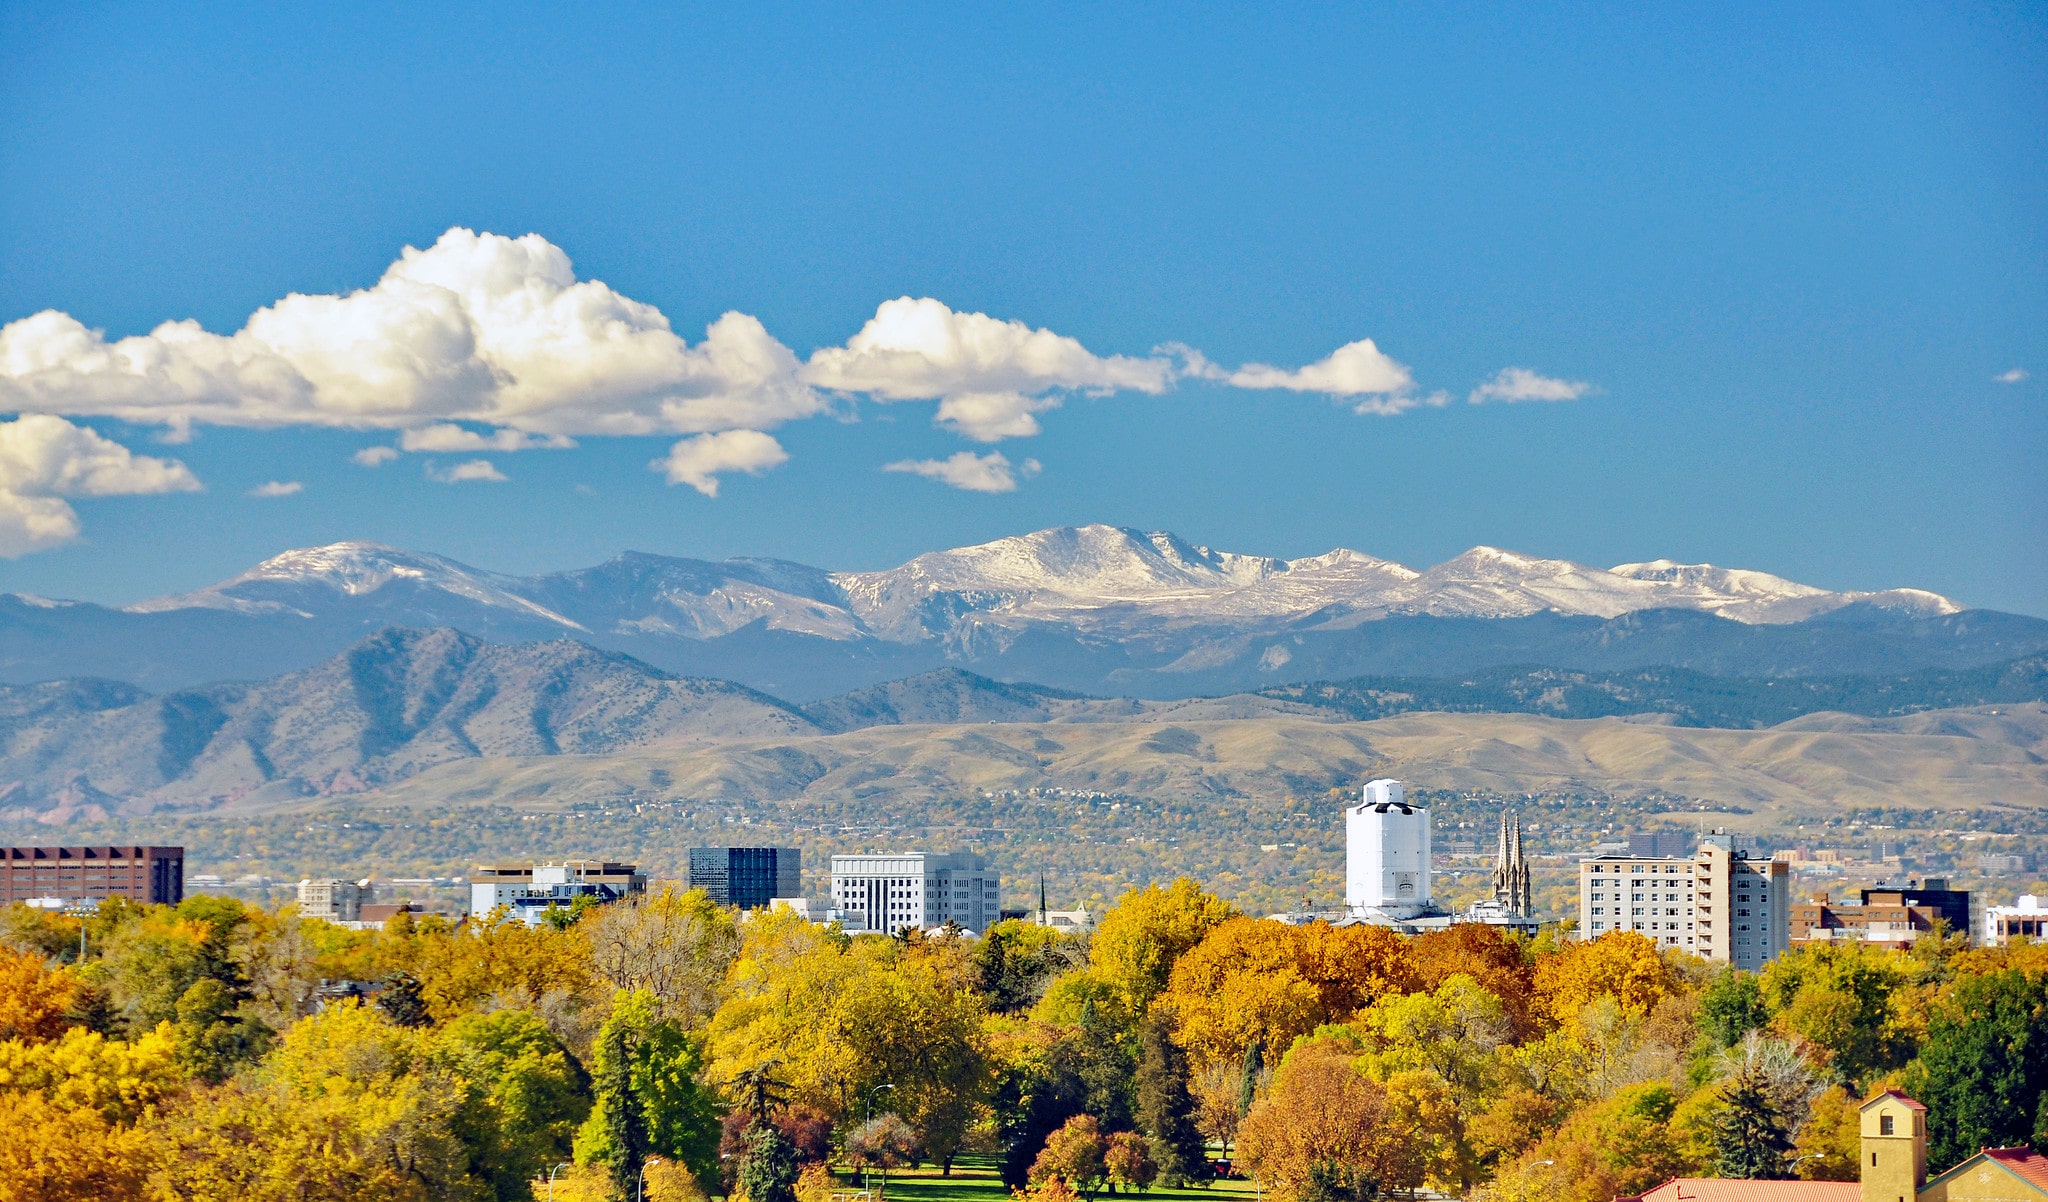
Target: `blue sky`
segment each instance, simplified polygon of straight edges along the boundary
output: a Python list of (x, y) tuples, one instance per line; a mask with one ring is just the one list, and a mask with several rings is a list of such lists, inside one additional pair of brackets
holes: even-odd
[[(1344, 545), (1425, 567), (1479, 542), (1604, 565), (1659, 556), (1758, 568), (1833, 588), (1926, 587), (1984, 606), (2048, 615), (2048, 22), (2039, 7), (1619, 6), (1250, 10), (879, 7), (371, 7), (6, 5), (0, 27), (0, 324), (55, 310), (68, 324), (17, 325), (0, 365), (0, 411), (58, 415), (0, 432), (1, 589), (120, 602), (212, 581), (286, 547), (367, 537), (512, 572), (583, 566), (626, 548), (708, 557), (759, 553), (848, 568), (1051, 525), (1092, 521), (1165, 529), (1226, 549), (1300, 556)], [(184, 318), (224, 337), (288, 294), (352, 294), (453, 228), (545, 239), (621, 313), (658, 313), (683, 341), (646, 350), (666, 368), (533, 357), (439, 363), (413, 402), (326, 342), (205, 379), (92, 376), (108, 345)], [(360, 304), (344, 322), (410, 365), (427, 335)], [(973, 364), (895, 353), (936, 323), (994, 347)], [(752, 359), (740, 379), (707, 349), (706, 327), (730, 311), (750, 317), (709, 344)], [(461, 270), (497, 271), (515, 243), (488, 242)], [(1512, 367), (1505, 390), (1572, 399), (1468, 399)], [(360, 465), (362, 450), (442, 446)], [(877, 317), (898, 296), (940, 306)], [(476, 449), (553, 439), (573, 449)]]

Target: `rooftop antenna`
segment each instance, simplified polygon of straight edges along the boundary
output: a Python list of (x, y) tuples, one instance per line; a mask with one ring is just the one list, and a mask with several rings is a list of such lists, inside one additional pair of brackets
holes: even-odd
[(1048, 924), (1048, 910), (1045, 879), (1042, 872), (1039, 879), (1040, 893), (1038, 912), (1038, 923), (1041, 927)]

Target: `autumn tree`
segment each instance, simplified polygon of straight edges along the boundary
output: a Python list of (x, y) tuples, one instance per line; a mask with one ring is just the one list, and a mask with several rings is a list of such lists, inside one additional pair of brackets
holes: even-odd
[(692, 1028), (716, 1010), (727, 974), (739, 951), (740, 939), (733, 913), (715, 904), (703, 889), (680, 891), (667, 885), (657, 893), (601, 907), (579, 924), (590, 949), (591, 965), (596, 974), (612, 986), (629, 992), (645, 990), (660, 1002), (662, 1017)]
[(848, 1134), (845, 1146), (846, 1157), (854, 1167), (864, 1172), (874, 1170), (880, 1172), (882, 1184), (877, 1196), (886, 1197), (887, 1174), (890, 1169), (910, 1163), (917, 1151), (918, 1137), (916, 1132), (900, 1115), (885, 1113), (863, 1123)]
[(1355, 1065), (1353, 1048), (1337, 1040), (1316, 1039), (1297, 1044), (1276, 1071), (1270, 1091), (1247, 1115), (1239, 1132), (1239, 1163), (1281, 1198), (1317, 1202), (1339, 1196), (1370, 1199), (1388, 1190), (1412, 1188), (1422, 1183), (1423, 1169), (1414, 1151), (1414, 1133), (1390, 1123), (1387, 1087), (1368, 1079)]
[(988, 1068), (982, 1029), (982, 1002), (976, 993), (951, 989), (930, 964), (910, 961), (864, 973), (847, 982), (821, 1022), (836, 1060), (837, 1076), (857, 1098), (884, 1084), (892, 1086), (891, 1106), (918, 1130), (922, 1152), (948, 1170), (966, 1136), (987, 1079)]
[(1900, 1029), (1893, 1006), (1894, 996), (1909, 980), (1909, 966), (1905, 960), (1884, 948), (1809, 944), (1776, 957), (1760, 974), (1761, 993), (1775, 1028), (1823, 1051), (1836, 1081), (1854, 1089), (1876, 1073), (1902, 1067), (1912, 1056), (1912, 1040)]
[(1678, 986), (1652, 940), (1633, 932), (1612, 932), (1591, 940), (1565, 943), (1558, 951), (1538, 959), (1535, 976), (1536, 1004), (1548, 1020), (1561, 1025), (1574, 1023), (1589, 1004), (1606, 998), (1622, 1015), (1646, 1017), (1658, 1001)]
[(1201, 942), (1210, 930), (1236, 914), (1231, 906), (1203, 891), (1194, 881), (1181, 877), (1165, 888), (1153, 885), (1125, 893), (1103, 916), (1090, 939), (1089, 968), (1107, 987), (1126, 1015), (1141, 1016), (1156, 995), (1166, 988), (1177, 959)]
[(1057, 1177), (1083, 1198), (1091, 1198), (1107, 1180), (1108, 1172), (1106, 1157), (1109, 1146), (1094, 1116), (1084, 1114), (1075, 1116), (1050, 1136), (1036, 1158), (1030, 1171), (1030, 1181), (1035, 1185)]
[(1106, 1142), (1103, 1158), (1105, 1174), (1112, 1192), (1120, 1188), (1130, 1191), (1145, 1192), (1160, 1175), (1160, 1168), (1153, 1158), (1147, 1140), (1133, 1132), (1115, 1132)]

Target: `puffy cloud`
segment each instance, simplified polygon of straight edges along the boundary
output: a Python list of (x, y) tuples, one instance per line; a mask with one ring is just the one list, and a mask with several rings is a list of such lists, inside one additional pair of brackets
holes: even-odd
[(453, 484), (467, 482), (504, 482), (509, 479), (489, 460), (477, 459), (464, 462), (447, 469), (441, 469), (429, 463), (424, 471), (428, 478), (437, 482)]
[(1018, 476), (1029, 478), (1038, 474), (1042, 467), (1036, 459), (1025, 459), (1013, 472), (1011, 463), (1001, 453), (993, 452), (978, 456), (971, 452), (961, 451), (945, 459), (929, 460), (906, 460), (885, 464), (883, 471), (908, 473), (936, 480), (958, 489), (988, 493), (1010, 492), (1016, 489)]
[(788, 461), (788, 454), (772, 436), (756, 430), (732, 430), (705, 434), (675, 443), (666, 457), (649, 464), (652, 469), (664, 472), (669, 483), (689, 485), (707, 497), (717, 497), (720, 474), (736, 471), (758, 474)]
[(1005, 438), (1034, 436), (1042, 431), (1035, 414), (1058, 407), (1061, 402), (1057, 397), (1030, 397), (1014, 392), (964, 393), (949, 395), (942, 399), (934, 419), (936, 423), (974, 441), (995, 442)]
[(751, 317), (731, 312), (712, 324), (696, 347), (674, 333), (662, 312), (595, 281), (577, 281), (567, 254), (536, 234), (513, 238), (455, 228), (426, 250), (407, 247), (374, 287), (343, 295), (291, 295), (253, 314), (242, 329), (230, 335), (211, 334), (192, 321), (167, 322), (149, 333), (111, 342), (66, 314), (47, 310), (0, 328), (0, 408), (105, 415), (183, 430), (193, 423), (253, 426), (313, 425), (404, 429), (459, 420), (541, 435), (689, 432), (767, 426), (821, 412), (825, 401), (796, 378), (797, 358)]
[(1247, 364), (1232, 372), (1224, 372), (1194, 354), (1187, 372), (1247, 389), (1282, 389), (1344, 397), (1405, 394), (1415, 386), (1408, 368), (1380, 351), (1371, 339), (1362, 339), (1344, 345), (1322, 360), (1291, 370), (1260, 364)]
[(354, 453), (350, 458), (356, 463), (362, 466), (372, 468), (399, 457), (401, 453), (396, 447), (377, 445), (364, 448)]
[(248, 491), (249, 496), (261, 498), (273, 498), (290, 496), (300, 493), (303, 489), (303, 483), (296, 481), (270, 481)]
[(181, 461), (133, 455), (126, 447), (59, 417), (27, 413), (11, 422), (0, 422), (0, 556), (11, 558), (64, 543), (76, 537), (80, 529), (76, 513), (63, 497), (155, 494), (200, 489), (199, 481)]
[(938, 300), (903, 297), (883, 303), (860, 331), (844, 345), (815, 351), (799, 375), (805, 383), (835, 391), (864, 393), (883, 401), (940, 399), (936, 421), (980, 442), (1039, 433), (1034, 414), (1056, 406), (1059, 398), (1046, 394), (1073, 391), (1101, 394), (1124, 390), (1161, 394), (1171, 386), (1178, 371), (1169, 357), (1096, 356), (1075, 339), (1017, 321), (954, 311)]
[(1589, 383), (1547, 377), (1525, 368), (1510, 367), (1503, 369), (1468, 395), (1468, 402), (1475, 404), (1491, 401), (1517, 402), (1530, 401), (1554, 402), (1576, 400), (1593, 391)]
[(449, 452), (482, 451), (510, 452), (531, 449), (572, 449), (577, 443), (562, 435), (537, 435), (513, 429), (498, 429), (485, 435), (457, 425), (444, 423), (404, 431), (400, 438), (400, 449), (412, 452)]
[(2030, 373), (2024, 369), (2015, 367), (1994, 377), (1995, 381), (2004, 384), (2018, 384), (2030, 378)]

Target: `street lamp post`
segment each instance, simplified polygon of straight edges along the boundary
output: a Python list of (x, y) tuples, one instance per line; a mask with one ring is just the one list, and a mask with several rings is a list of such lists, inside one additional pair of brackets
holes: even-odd
[(561, 1162), (551, 1167), (548, 1178), (548, 1202), (552, 1202), (554, 1181), (557, 1174), (562, 1167), (569, 1167), (570, 1162)]
[(659, 1157), (650, 1157), (643, 1161), (636, 1186), (635, 1202), (642, 1202), (644, 1195), (645, 1173), (649, 1167), (663, 1163)]
[[(884, 1091), (893, 1091), (894, 1087), (893, 1083), (885, 1083), (869, 1089), (866, 1099), (866, 1123), (872, 1124), (872, 1104), (876, 1093)], [(863, 1166), (863, 1192), (870, 1192), (867, 1167)]]

